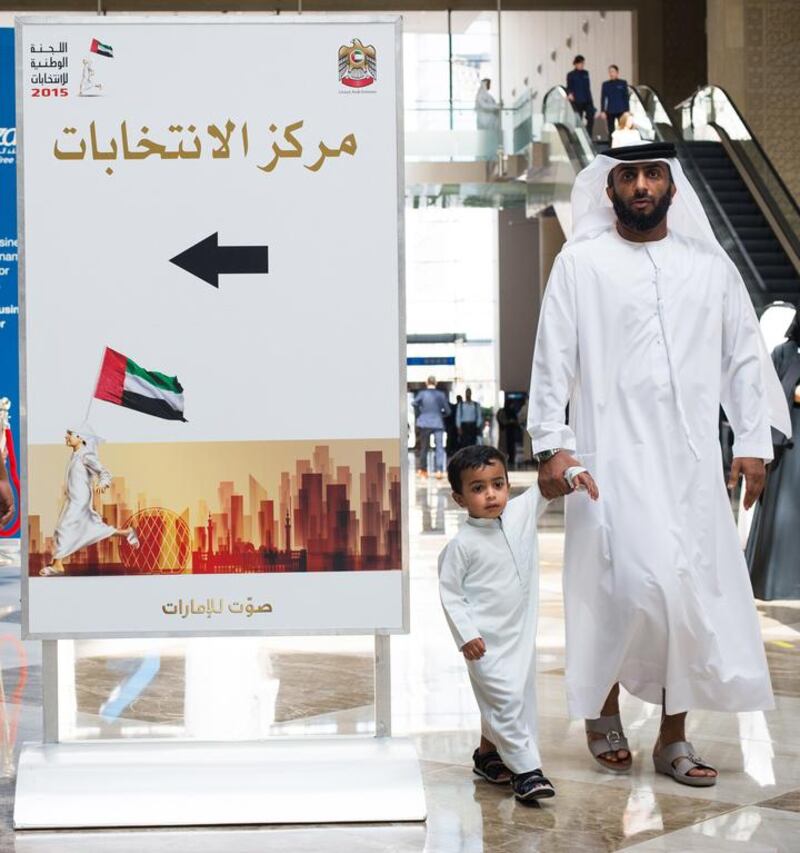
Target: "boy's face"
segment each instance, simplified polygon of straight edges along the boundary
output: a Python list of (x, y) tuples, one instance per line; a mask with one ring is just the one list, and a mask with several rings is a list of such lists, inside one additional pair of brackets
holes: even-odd
[(481, 518), (498, 518), (504, 510), (509, 498), (509, 483), (502, 463), (498, 460), (493, 460), (488, 464), (482, 467), (463, 471), (461, 476), (462, 482), (461, 494), (453, 492), (453, 498), (459, 506), (466, 509), (472, 517)]

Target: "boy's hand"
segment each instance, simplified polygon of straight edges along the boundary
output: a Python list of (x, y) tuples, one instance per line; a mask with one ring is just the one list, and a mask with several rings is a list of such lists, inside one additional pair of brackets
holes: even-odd
[(484, 640), (479, 637), (464, 644), (461, 650), (467, 660), (477, 660), (483, 657), (486, 651), (486, 646)]
[(588, 471), (585, 471), (572, 478), (571, 484), (576, 491), (585, 490), (592, 501), (596, 501), (599, 497), (599, 490), (592, 476)]

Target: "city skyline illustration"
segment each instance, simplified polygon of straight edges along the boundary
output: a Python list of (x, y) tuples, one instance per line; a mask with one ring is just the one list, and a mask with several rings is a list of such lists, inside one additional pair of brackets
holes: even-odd
[[(244, 476), (220, 478), (215, 488), (183, 506), (149, 496), (157, 493), (133, 489), (126, 476), (115, 475), (110, 463), (115, 455), (104, 448), (103, 463), (113, 473), (110, 487), (94, 505), (106, 524), (121, 530), (132, 523), (139, 536), (141, 547), (135, 551), (122, 537), (111, 537), (80, 551), (65, 560), (68, 574), (207, 574), (253, 572), (385, 570), (401, 569), (401, 495), (400, 472), (396, 442), (372, 442), (384, 445), (378, 449), (365, 449), (366, 442), (359, 442), (360, 454), (347, 447), (350, 464), (339, 464), (329, 443), (293, 442), (310, 446), (310, 452), (296, 459), (290, 471), (282, 454), (283, 470), (270, 477), (257, 462), (264, 454), (248, 453), (254, 463)], [(54, 537), (39, 514), (31, 512), (29, 519), (29, 571), (33, 576), (52, 561)], [(334, 442), (333, 450), (341, 450), (345, 442)], [(360, 456), (360, 464), (353, 466), (352, 461)], [(241, 472), (242, 464), (231, 466)], [(185, 472), (174, 471), (177, 479)]]

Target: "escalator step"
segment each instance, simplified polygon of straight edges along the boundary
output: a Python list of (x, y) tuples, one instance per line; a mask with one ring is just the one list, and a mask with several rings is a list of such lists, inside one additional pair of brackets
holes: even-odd
[(757, 226), (765, 227), (766, 223), (762, 215), (737, 214), (727, 214), (732, 224), (738, 230), (740, 226), (750, 227)]
[(746, 192), (737, 191), (718, 190), (712, 186), (720, 202), (724, 207), (736, 205), (751, 206), (758, 209), (750, 194)]
[(786, 256), (780, 244), (776, 239), (770, 240), (754, 240), (743, 237), (741, 233), (737, 232), (739, 237), (749, 254), (777, 255), (782, 258)]

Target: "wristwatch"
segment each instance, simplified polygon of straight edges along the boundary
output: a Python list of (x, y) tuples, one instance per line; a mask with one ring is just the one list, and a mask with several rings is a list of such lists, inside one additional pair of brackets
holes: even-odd
[(533, 458), (540, 464), (548, 461), (561, 451), (561, 448), (554, 448), (541, 451), (539, 453), (533, 454)]

